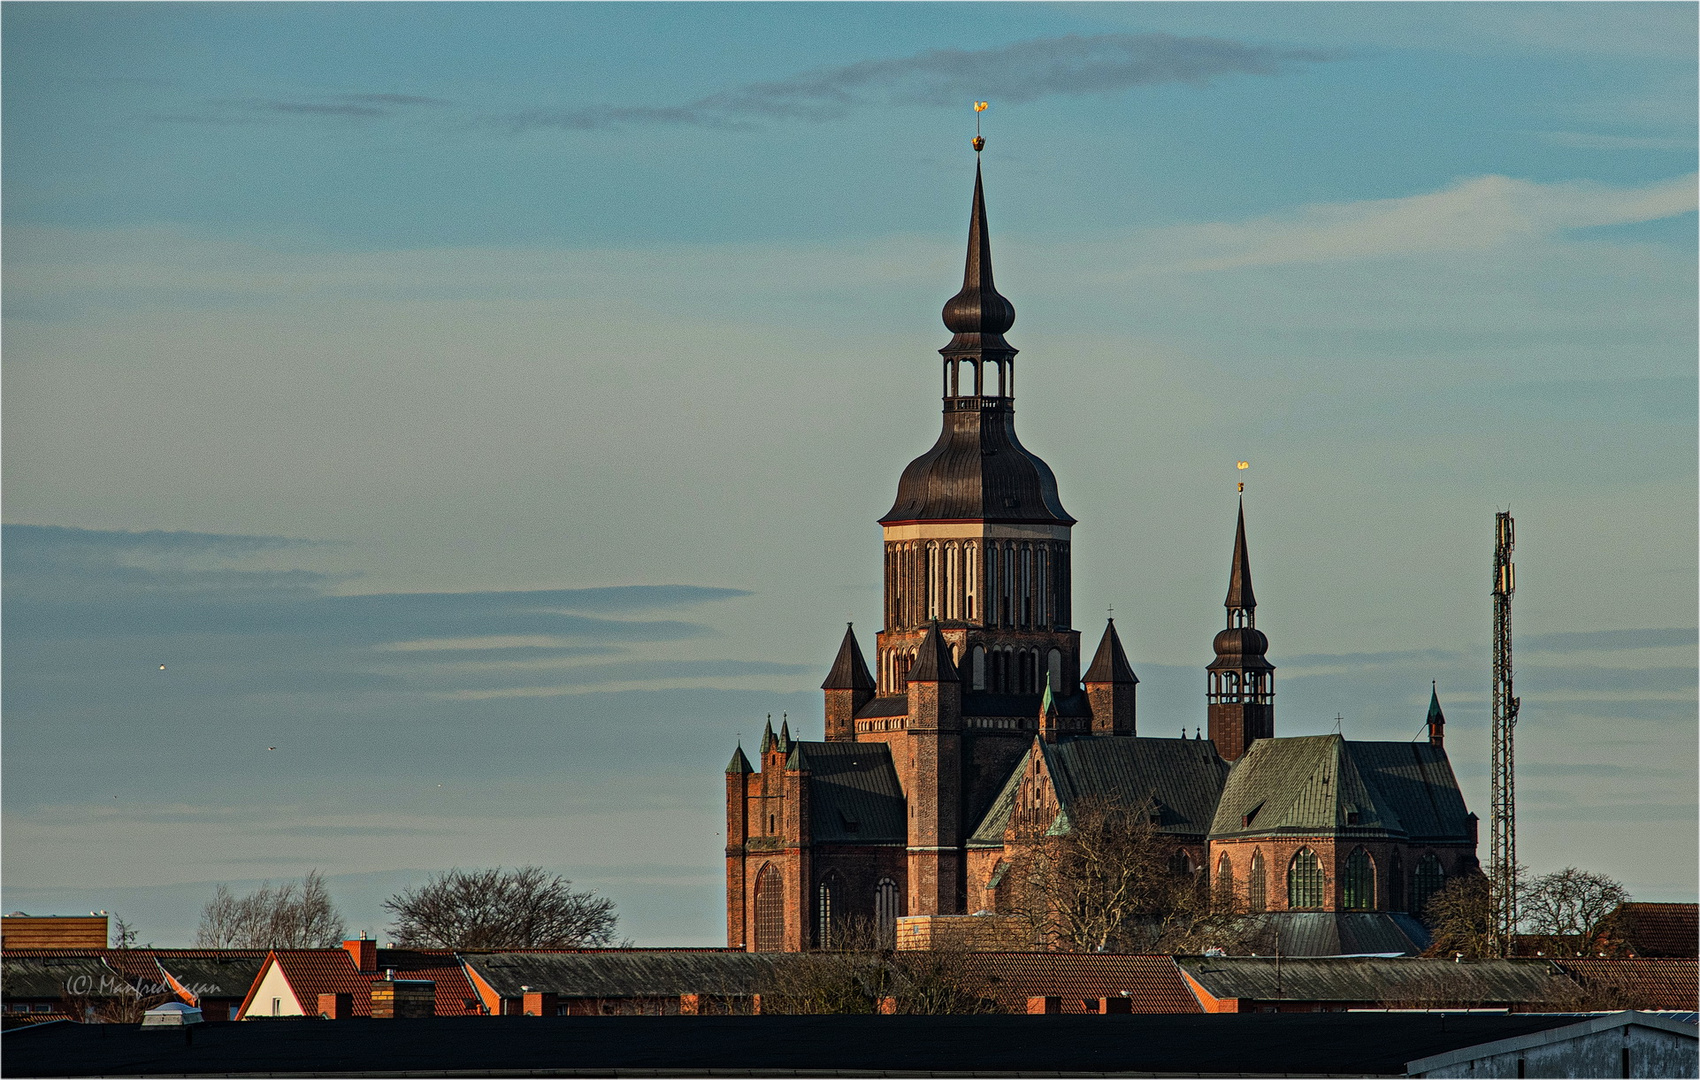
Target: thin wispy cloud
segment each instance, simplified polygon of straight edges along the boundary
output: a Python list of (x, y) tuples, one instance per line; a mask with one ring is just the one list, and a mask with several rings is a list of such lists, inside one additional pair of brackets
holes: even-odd
[(1637, 136), (1570, 131), (1539, 132), (1538, 137), (1550, 144), (1578, 149), (1590, 149), (1614, 151), (1630, 150), (1694, 151), (1697, 142), (1693, 137)]
[(1040, 38), (983, 50), (935, 49), (904, 57), (876, 59), (800, 73), (786, 79), (741, 84), (686, 102), (663, 105), (603, 105), (521, 112), (505, 120), (513, 129), (553, 128), (575, 130), (614, 129), (641, 125), (748, 126), (764, 121), (829, 119), (863, 107), (882, 105), (941, 106), (987, 97), (1010, 103), (1024, 103), (1059, 95), (1109, 94), (1139, 86), (1166, 83), (1205, 83), (1230, 74), (1275, 75), (1297, 64), (1329, 60), (1333, 55), (1317, 50), (1267, 47), (1211, 37), (1182, 37), (1165, 34), (1110, 34)]
[(1549, 238), (1569, 230), (1659, 220), (1696, 210), (1696, 177), (1692, 174), (1641, 186), (1621, 187), (1586, 181), (1544, 183), (1497, 175), (1469, 178), (1438, 191), (1397, 198), (1313, 205), (1291, 212), (1239, 222), (1177, 227), (1153, 237), (1153, 249), (1176, 254), (1186, 269), (1209, 270), (1289, 263), (1316, 263), (1365, 258), (1488, 250), (1524, 240)]

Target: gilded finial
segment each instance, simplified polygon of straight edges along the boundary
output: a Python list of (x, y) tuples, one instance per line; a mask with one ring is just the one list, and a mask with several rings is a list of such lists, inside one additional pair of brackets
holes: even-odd
[(976, 135), (972, 141), (972, 145), (977, 154), (984, 149), (985, 141), (981, 134), (980, 115), (987, 109), (989, 102), (977, 101), (974, 105), (976, 116)]
[[(1243, 471), (1249, 469), (1249, 462), (1245, 461), (1238, 461), (1236, 466), (1238, 470)], [(1244, 489), (1244, 482), (1240, 481), (1237, 486), (1240, 493), (1243, 493)]]

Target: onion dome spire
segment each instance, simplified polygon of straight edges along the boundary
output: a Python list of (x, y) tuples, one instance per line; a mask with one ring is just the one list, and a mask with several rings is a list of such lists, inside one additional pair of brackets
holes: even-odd
[(1256, 600), (1253, 591), (1246, 538), (1243, 504), (1242, 499), (1239, 509), (1229, 588), (1224, 606), (1229, 610), (1229, 626), (1241, 625), (1254, 627)]
[(995, 289), (981, 170), (977, 160), (976, 175), (963, 286), (944, 306), (942, 315), (945, 326), (955, 335), (949, 345), (941, 351), (946, 356), (991, 350), (1011, 356), (1016, 352), (1003, 337), (1016, 320), (1013, 304)]

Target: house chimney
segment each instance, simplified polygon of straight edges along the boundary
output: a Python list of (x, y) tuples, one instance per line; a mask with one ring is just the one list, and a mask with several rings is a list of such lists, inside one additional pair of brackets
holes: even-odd
[(376, 942), (363, 936), (359, 939), (346, 940), (342, 943), (343, 947), (352, 957), (358, 971), (363, 972), (376, 972)]

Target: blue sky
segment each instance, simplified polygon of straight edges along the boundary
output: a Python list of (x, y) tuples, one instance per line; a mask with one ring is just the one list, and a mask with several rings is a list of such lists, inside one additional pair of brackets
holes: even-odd
[(1000, 288), (1017, 304), (1022, 438), (1053, 465), (1077, 527), (1075, 612), (1088, 637), (1112, 602), (1140, 676), (1142, 733), (1203, 724), (1202, 684), (1231, 542), (1233, 461), (1246, 458), (1252, 555), (1281, 688), (1278, 731), (1409, 739), (1439, 679), (1455, 763), (1474, 809), (1486, 815), (1487, 566), (1494, 509), (1518, 515), (1521, 850), (1536, 872), (1574, 863), (1617, 875), (1644, 900), (1695, 897), (1695, 6), (1687, 4), (13, 5), (4, 7), (5, 428), (4, 823), (6, 908), (130, 908), (159, 944), (186, 939), (208, 884), (326, 871), (355, 924), (380, 930), (385, 891), (434, 867), (539, 861), (616, 896), (638, 941), (711, 944), (720, 938), (720, 766), (770, 711), (818, 738), (820, 678), (847, 618), (869, 637), (879, 621), (879, 516), (903, 465), (936, 434), (937, 309), (956, 288), (971, 179), (971, 100), (987, 99), (985, 170)]

